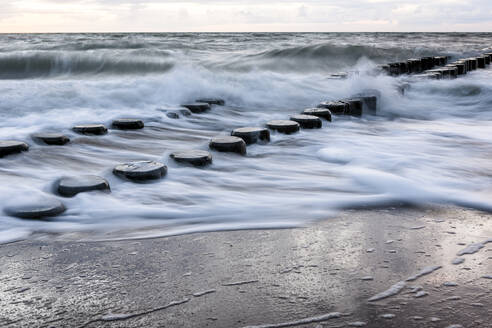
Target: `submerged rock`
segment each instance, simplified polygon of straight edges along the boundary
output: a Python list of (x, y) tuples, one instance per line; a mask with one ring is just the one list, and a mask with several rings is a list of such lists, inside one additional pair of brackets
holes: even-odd
[(152, 161), (140, 161), (122, 164), (117, 166), (113, 169), (113, 173), (118, 176), (126, 178), (132, 180), (146, 180), (159, 179), (163, 177), (167, 174), (167, 167), (163, 164), (158, 162)]
[(100, 124), (88, 124), (84, 125), (78, 125), (73, 127), (72, 129), (73, 131), (81, 134), (102, 135), (106, 134), (107, 133), (107, 129), (104, 125)]
[(180, 151), (172, 153), (170, 156), (172, 158), (177, 162), (183, 163), (187, 163), (196, 166), (204, 166), (212, 163), (212, 155), (208, 151), (200, 150), (190, 150), (186, 151)]
[(36, 133), (31, 136), (33, 140), (39, 143), (41, 143), (49, 145), (63, 145), (69, 142), (70, 141), (69, 137), (59, 133)]
[(206, 103), (210, 105), (215, 105), (224, 106), (226, 101), (220, 98), (201, 98), (196, 100), (197, 103)]
[(32, 201), (26, 201), (16, 205), (5, 207), (4, 211), (7, 215), (25, 219), (40, 219), (52, 217), (56, 216), (64, 212), (66, 209), (62, 202), (55, 198), (45, 198)]
[(131, 129), (140, 129), (144, 128), (144, 124), (142, 120), (136, 119), (124, 118), (126, 119), (122, 119), (114, 120), (112, 123), (112, 127), (118, 129), (124, 130)]
[(323, 118), (326, 120), (331, 122), (332, 120), (332, 115), (331, 111), (327, 108), (308, 108), (310, 109), (306, 109), (301, 113), (305, 115), (310, 115), (318, 117)]
[(19, 153), (23, 151), (27, 151), (29, 148), (28, 144), (20, 141), (7, 140), (5, 141), (0, 141), (0, 157), (2, 157), (10, 154)]
[(238, 137), (244, 140), (247, 145), (256, 143), (260, 141), (265, 143), (270, 141), (270, 134), (269, 130), (265, 128), (255, 127), (245, 127), (239, 128), (233, 130), (231, 134), (233, 136)]
[(202, 113), (211, 109), (211, 108), (210, 104), (203, 102), (198, 102), (194, 103), (188, 104), (183, 104), (182, 107), (184, 107), (188, 109), (193, 113)]
[(290, 117), (290, 121), (291, 120), (298, 123), (302, 127), (300, 128), (310, 129), (321, 128), (322, 126), (322, 122), (320, 118), (316, 116), (310, 115), (305, 115), (302, 114), (298, 115), (294, 115)]
[(224, 137), (217, 137), (212, 139), (209, 144), (210, 148), (222, 152), (234, 152), (242, 155), (246, 155), (246, 144), (244, 140), (238, 137), (232, 136), (226, 136)]
[(282, 133), (289, 134), (299, 131), (300, 127), (299, 123), (289, 120), (273, 120), (269, 122), (268, 121), (267, 126), (268, 128)]
[(172, 109), (168, 109), (158, 108), (157, 110), (165, 113), (167, 117), (174, 119), (179, 119), (181, 115), (184, 116), (188, 116), (192, 115), (192, 113), (189, 109), (185, 108)]
[(109, 183), (103, 178), (97, 176), (91, 175), (82, 175), (84, 176), (72, 177), (66, 177), (61, 179), (58, 183), (57, 190), (60, 195), (67, 197), (72, 197), (79, 193), (99, 190), (102, 191), (109, 191), (110, 189)]

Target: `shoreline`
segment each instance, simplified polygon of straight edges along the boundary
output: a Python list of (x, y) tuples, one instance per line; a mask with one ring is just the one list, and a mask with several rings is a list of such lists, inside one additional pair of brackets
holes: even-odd
[[(445, 327), (458, 323), (465, 327), (492, 327), (487, 320), (492, 314), (492, 255), (492, 242), (486, 243), (492, 236), (492, 214), (450, 206), (434, 206), (427, 208), (393, 208), (345, 211), (336, 217), (302, 228), (239, 230), (197, 233), (147, 239), (111, 241), (85, 241), (35, 239), (0, 245), (0, 280), (2, 284), (0, 325), (8, 327), (230, 327), (352, 327)], [(405, 285), (394, 295), (372, 302), (367, 301), (403, 280)], [(456, 256), (460, 251), (475, 243), (485, 243), (475, 253)], [(441, 266), (431, 272), (419, 275), (425, 268)], [(464, 263), (451, 264), (457, 258), (464, 258)]]

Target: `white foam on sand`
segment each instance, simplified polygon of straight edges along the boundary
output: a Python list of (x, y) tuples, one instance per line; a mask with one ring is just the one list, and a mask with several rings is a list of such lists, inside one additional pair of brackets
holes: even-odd
[(458, 258), (453, 259), (452, 264), (457, 265), (461, 264), (462, 263), (466, 260), (465, 259), (460, 257), (456, 257)]
[(306, 318), (298, 320), (290, 321), (281, 323), (273, 324), (264, 324), (260, 325), (248, 326), (242, 327), (245, 328), (277, 328), (295, 326), (326, 321), (332, 319), (339, 318), (341, 317), (341, 313), (337, 312), (333, 312), (331, 313), (323, 314), (323, 315)]
[(441, 266), (428, 266), (423, 269), (418, 273), (406, 279), (406, 281), (414, 281), (423, 276), (431, 273), (443, 267)]
[(490, 238), (484, 241), (485, 242), (473, 243), (471, 244), (466, 247), (458, 252), (457, 255), (460, 256), (468, 254), (473, 254), (477, 252), (481, 249), (485, 247), (486, 244), (491, 243), (492, 243), (492, 238)]
[(371, 297), (368, 301), (371, 302), (380, 300), (388, 297), (393, 296), (401, 292), (401, 291), (406, 285), (405, 281), (401, 281), (391, 286), (391, 287), (384, 291)]
[(384, 291), (369, 298), (369, 302), (377, 301), (388, 297), (396, 295), (401, 292), (402, 289), (406, 286), (406, 282), (410, 281), (414, 281), (423, 276), (431, 273), (441, 268), (443, 266), (429, 266), (424, 268), (419, 272), (403, 281), (398, 282), (390, 287), (390, 288)]

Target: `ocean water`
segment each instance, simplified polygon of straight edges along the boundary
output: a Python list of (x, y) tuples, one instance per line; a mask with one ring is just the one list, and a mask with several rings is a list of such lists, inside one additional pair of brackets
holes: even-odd
[[(82, 193), (72, 198), (60, 198), (68, 208), (64, 214), (49, 221), (20, 220), (0, 213), (0, 242), (27, 237), (36, 232), (88, 232), (95, 238), (145, 237), (209, 230), (298, 226), (329, 217), (344, 209), (405, 203), (415, 204), (450, 203), (490, 211), (492, 206), (492, 69), (478, 70), (458, 79), (411, 82), (403, 96), (397, 88), (409, 78), (374, 74), (375, 65), (414, 57), (446, 55), (456, 58), (474, 56), (491, 49), (492, 33), (295, 33), (163, 34), (0, 34), (0, 140), (24, 140), (32, 146), (27, 153), (0, 158), (0, 203), (2, 207), (24, 200), (53, 195), (53, 185), (60, 177), (87, 174), (101, 175), (111, 183), (111, 193)], [(304, 130), (293, 135), (273, 134), (270, 144), (249, 146), (247, 156), (213, 152), (214, 162), (210, 167), (199, 168), (177, 165), (168, 156), (175, 150), (207, 149), (211, 137), (230, 134), (231, 129), (246, 126), (262, 126), (271, 119), (285, 119), (323, 101), (344, 98), (369, 89), (380, 93), (377, 116), (338, 117), (318, 130)], [(170, 172), (164, 179), (150, 183), (134, 183), (114, 177), (111, 170), (117, 164), (135, 160), (155, 160), (165, 162)], [(81, 123), (110, 123), (114, 118), (139, 117), (147, 124), (145, 129), (131, 132), (111, 130), (104, 136), (81, 136), (70, 131), (73, 125)], [(210, 112), (174, 119), (167, 117), (166, 111), (201, 97), (219, 97), (226, 100), (226, 106), (213, 108)], [(33, 143), (29, 135), (43, 131), (64, 132), (73, 142), (64, 146), (44, 146)], [(329, 78), (329, 74), (342, 71), (358, 72), (343, 80)]]

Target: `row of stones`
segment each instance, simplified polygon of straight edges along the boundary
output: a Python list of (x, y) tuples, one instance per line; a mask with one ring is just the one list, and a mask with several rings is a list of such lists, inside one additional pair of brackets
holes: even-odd
[(436, 79), (449, 78), (455, 78), (468, 72), (478, 69), (483, 69), (487, 67), (491, 63), (492, 59), (492, 53), (488, 53), (482, 55), (478, 57), (461, 59), (449, 64), (448, 64), (441, 68), (437, 69), (433, 69), (425, 71), (421, 74), (417, 75), (417, 77)]
[[(405, 74), (412, 74), (417, 73), (416, 77), (422, 77), (435, 79), (448, 78), (454, 78), (460, 75), (466, 74), (469, 71), (475, 70), (479, 68), (485, 68), (492, 60), (492, 53), (486, 53), (477, 57), (461, 59), (449, 64), (448, 63), (448, 57), (444, 56), (430, 57), (425, 57), (418, 59), (409, 59), (403, 62), (398, 62), (380, 66), (381, 69), (394, 76)], [(440, 65), (440, 68), (433, 68)]]
[[(257, 143), (265, 143), (270, 141), (270, 134), (269, 129), (288, 134), (296, 132), (301, 128), (306, 129), (322, 128), (322, 120), (332, 121), (332, 115), (353, 115), (360, 116), (365, 108), (370, 111), (376, 111), (377, 100), (376, 96), (359, 96), (354, 98), (331, 102), (323, 102), (316, 108), (305, 109), (300, 115), (292, 115), (289, 120), (274, 120), (267, 123), (267, 128), (255, 127), (246, 127), (233, 130), (230, 136), (213, 138), (209, 143), (209, 147), (214, 150), (224, 152), (234, 152), (242, 155), (246, 155), (246, 145)], [(110, 185), (106, 179), (92, 175), (84, 175), (76, 177), (66, 177), (57, 181), (55, 189), (58, 194), (65, 197), (72, 197), (82, 192), (93, 191), (110, 191)], [(57, 199), (53, 198), (31, 203), (8, 207), (3, 210), (9, 215), (22, 218), (33, 219), (52, 217), (63, 213), (66, 209), (63, 203)], [(159, 179), (167, 175), (167, 166), (162, 163), (151, 161), (142, 161), (117, 165), (112, 172), (120, 177), (135, 181)], [(175, 152), (170, 155), (175, 161), (196, 166), (203, 166), (212, 163), (212, 156), (209, 152), (201, 150), (192, 150), (188, 151)], [(201, 113), (210, 109), (212, 105), (224, 105), (225, 101), (218, 99), (204, 99), (191, 104), (182, 105), (194, 113)], [(32, 139), (41, 141), (49, 145), (63, 145), (70, 141), (67, 137), (61, 134), (35, 134)], [(0, 141), (0, 154), (4, 155), (9, 153), (27, 150), (29, 146), (25, 142), (5, 141)], [(112, 128), (127, 130), (144, 128), (143, 121), (136, 119), (122, 119), (113, 121)], [(81, 134), (102, 135), (107, 133), (107, 128), (101, 124), (75, 126), (73, 130)]]
[(437, 66), (446, 66), (448, 59), (446, 56), (436, 56), (438, 57), (433, 57), (413, 58), (406, 61), (400, 62), (390, 63), (386, 65), (381, 65), (380, 68), (390, 74), (395, 76), (398, 75), (407, 74), (420, 73), (426, 70), (431, 69)]

